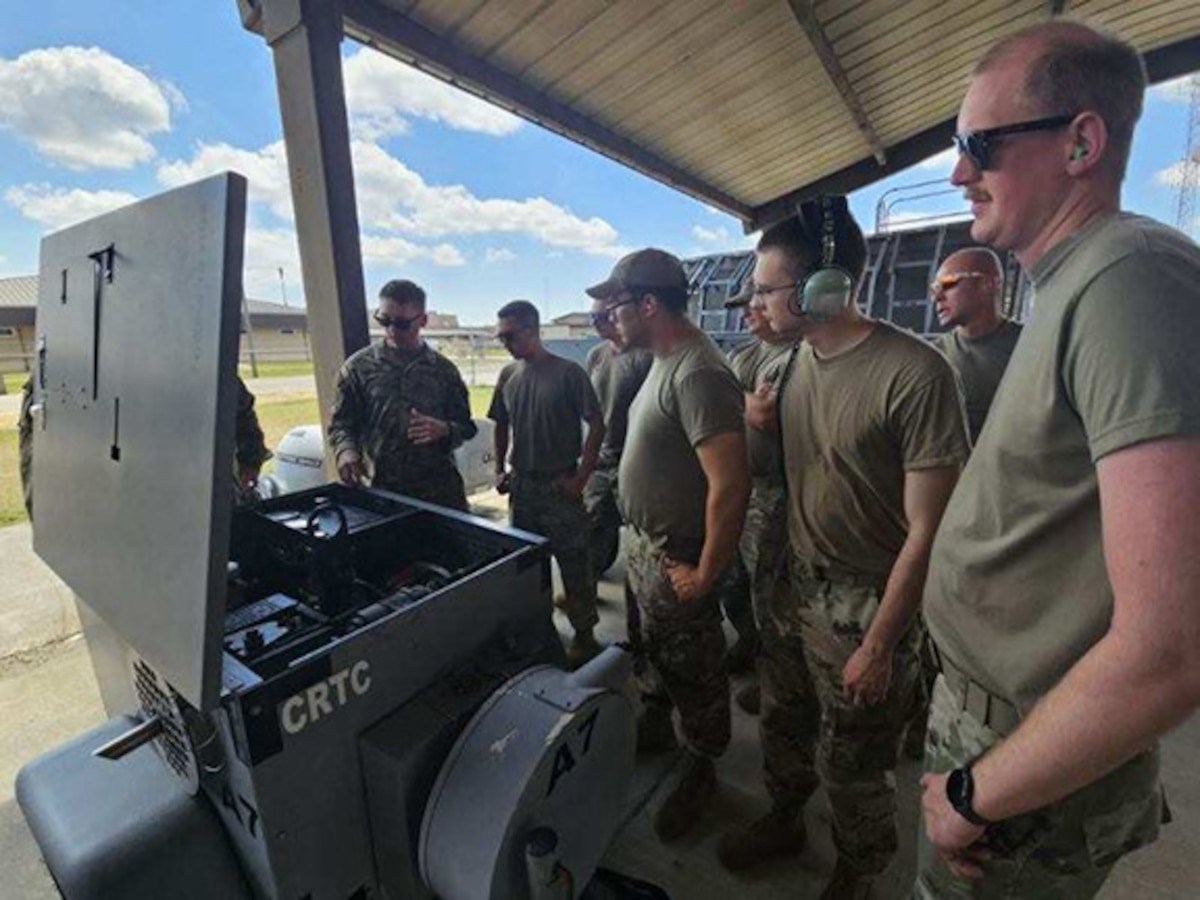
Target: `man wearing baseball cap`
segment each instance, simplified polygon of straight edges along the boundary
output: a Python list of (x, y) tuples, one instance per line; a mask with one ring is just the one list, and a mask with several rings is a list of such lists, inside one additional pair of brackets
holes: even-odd
[(645, 249), (626, 256), (616, 264), (609, 279), (587, 290), (592, 298), (604, 300), (624, 344), (651, 348), (656, 359), (629, 411), (628, 430), (618, 478), (619, 502), (629, 529), (626, 564), (631, 639), (644, 650), (666, 694), (648, 696), (639, 728), (639, 749), (672, 744), (671, 706), (678, 707), (688, 758), (680, 780), (654, 817), (654, 828), (661, 840), (677, 839), (693, 828), (718, 787), (713, 760), (724, 752), (730, 740), (729, 680), (721, 663), (726, 649), (715, 587), (736, 553), (749, 493), (741, 388), (716, 345), (687, 318), (688, 282), (678, 258), (659, 249)]

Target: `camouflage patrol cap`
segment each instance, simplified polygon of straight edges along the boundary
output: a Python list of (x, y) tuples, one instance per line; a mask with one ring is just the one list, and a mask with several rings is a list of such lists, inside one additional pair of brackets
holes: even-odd
[(672, 289), (688, 293), (688, 281), (680, 260), (675, 256), (661, 249), (647, 248), (627, 255), (617, 262), (607, 280), (586, 289), (586, 293), (595, 299), (606, 300), (631, 287), (647, 289)]

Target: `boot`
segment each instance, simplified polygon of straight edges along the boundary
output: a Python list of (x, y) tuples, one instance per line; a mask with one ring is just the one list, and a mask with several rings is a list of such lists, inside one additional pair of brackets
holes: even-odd
[(684, 770), (675, 788), (655, 814), (653, 820), (654, 830), (661, 841), (666, 842), (680, 838), (692, 830), (709, 805), (717, 789), (717, 782), (714, 763), (710, 758), (689, 752)]
[(735, 703), (744, 711), (750, 715), (758, 716), (761, 708), (761, 693), (759, 683), (755, 681), (744, 686), (735, 693)]
[(673, 750), (678, 746), (670, 708), (655, 704), (647, 704), (638, 718), (636, 725), (637, 729), (637, 754), (662, 754)]
[(724, 655), (724, 667), (727, 673), (733, 675), (746, 673), (753, 669), (757, 652), (757, 648), (752, 641), (739, 637)]
[(866, 876), (846, 865), (839, 859), (835, 866), (832, 878), (820, 896), (819, 900), (871, 900), (872, 894), (871, 887), (874, 877)]
[(583, 631), (577, 631), (566, 649), (568, 664), (572, 670), (579, 668), (600, 653), (604, 648), (595, 638), (591, 629)]
[(717, 857), (722, 866), (729, 871), (741, 871), (774, 860), (798, 855), (803, 851), (807, 837), (801, 811), (792, 809), (777, 809), (737, 830), (728, 832), (721, 837), (717, 849)]

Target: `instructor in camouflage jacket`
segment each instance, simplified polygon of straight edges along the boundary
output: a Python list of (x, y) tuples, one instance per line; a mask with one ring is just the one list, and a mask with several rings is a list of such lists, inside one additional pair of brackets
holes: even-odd
[(340, 371), (328, 435), (341, 481), (353, 484), (363, 483), (455, 509), (468, 509), (463, 481), (455, 465), (453, 450), (478, 433), (471, 416), (467, 389), (455, 365), (424, 343), (420, 333), (426, 322), (426, 292), (410, 280), (392, 280), (382, 287), (374, 319), (384, 330), (384, 340), (359, 351), (347, 360)]

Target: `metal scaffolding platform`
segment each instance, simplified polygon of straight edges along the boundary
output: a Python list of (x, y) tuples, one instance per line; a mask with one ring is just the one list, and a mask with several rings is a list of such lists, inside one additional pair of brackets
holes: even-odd
[[(863, 312), (927, 337), (945, 330), (939, 327), (928, 288), (940, 264), (955, 251), (974, 245), (969, 233), (970, 221), (955, 221), (873, 234), (868, 237), (868, 258), (859, 305)], [(738, 293), (753, 274), (754, 256), (752, 250), (690, 258), (683, 261), (692, 293), (690, 308), (694, 322), (719, 341), (731, 341), (746, 332), (740, 311), (725, 311), (723, 303)], [(1015, 258), (1005, 254), (1005, 289), (1003, 306), (1006, 314), (1022, 322), (1031, 316), (1030, 285)]]

